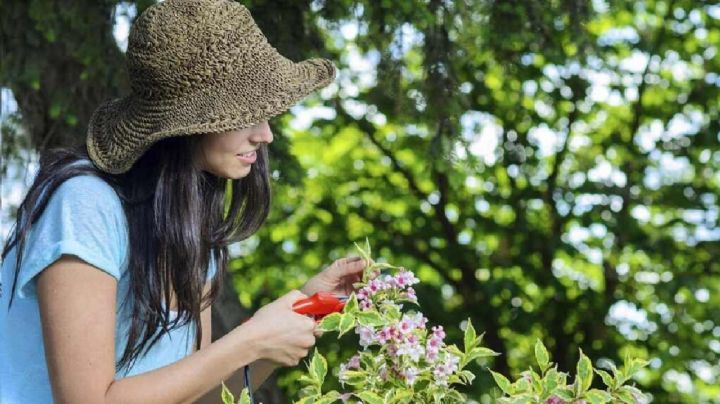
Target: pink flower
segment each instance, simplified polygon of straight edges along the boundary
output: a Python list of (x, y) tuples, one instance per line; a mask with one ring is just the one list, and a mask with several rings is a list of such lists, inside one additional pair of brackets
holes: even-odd
[(415, 284), (419, 282), (419, 279), (415, 277), (414, 273), (412, 271), (408, 271), (403, 268), (395, 277), (395, 282), (398, 286), (403, 287), (410, 286)]
[(398, 355), (405, 355), (409, 357), (414, 362), (418, 362), (420, 358), (424, 353), (424, 348), (417, 344), (410, 344), (406, 343), (401, 345), (398, 349)]
[(559, 397), (555, 395), (551, 395), (544, 403), (545, 404), (564, 404), (564, 400)]
[(343, 385), (344, 387), (344, 383), (347, 379), (346, 370), (347, 372), (347, 365), (341, 362), (340, 367), (338, 374), (338, 378), (342, 386)]
[(372, 302), (369, 300), (361, 300), (359, 303), (361, 309), (365, 311), (366, 310), (368, 310), (372, 308)]
[(424, 317), (422, 313), (416, 313), (413, 315), (409, 315), (408, 318), (409, 318), (413, 321), (414, 325), (416, 328), (425, 329), (428, 319)]
[(386, 289), (392, 288), (396, 286), (395, 278), (393, 276), (389, 275), (385, 275), (383, 279), (384, 279), (384, 284)]
[(447, 376), (451, 373), (447, 367), (444, 363), (437, 363), (433, 371), (433, 375), (435, 376), (435, 384), (442, 386), (447, 386)]
[(448, 369), (449, 373), (453, 373), (457, 371), (459, 362), (459, 357), (456, 356), (451, 354), (446, 354), (445, 361), (445, 363)]
[(410, 287), (408, 287), (405, 293), (405, 297), (410, 300), (416, 302), (417, 300), (417, 296), (415, 291), (414, 288)]
[(402, 335), (400, 331), (396, 326), (392, 325), (388, 327), (388, 330), (389, 334), (393, 340), (397, 341), (401, 341), (402, 339)]
[(388, 372), (386, 364), (383, 363), (378, 370), (378, 376), (379, 376), (381, 380), (386, 381), (388, 377)]
[(368, 285), (367, 287), (370, 293), (368, 294), (372, 295), (376, 294), (378, 292), (383, 289), (383, 287), (382, 282), (377, 279), (373, 279)]
[(418, 371), (418, 369), (414, 367), (410, 367), (405, 370), (403, 375), (408, 385), (412, 386), (415, 382), (417, 377)]
[(444, 339), (446, 335), (442, 326), (434, 326), (432, 327), (433, 335), (435, 336), (442, 340), (443, 339)]
[(387, 345), (388, 354), (392, 359), (392, 357), (396, 357), (398, 354), (398, 347), (394, 344), (389, 344), (391, 345)]
[(415, 326), (414, 321), (406, 316), (403, 316), (403, 318), (399, 324), (398, 328), (401, 333), (403, 334), (407, 334), (413, 331)]
[(349, 359), (347, 366), (348, 369), (356, 369), (360, 367), (360, 360), (359, 355), (355, 355)]
[(365, 348), (374, 343), (376, 339), (376, 337), (373, 329), (369, 327), (361, 326), (356, 327), (356, 332), (360, 337), (360, 344)]
[(384, 344), (393, 337), (390, 331), (390, 327), (386, 325), (377, 335), (377, 339), (380, 344)]

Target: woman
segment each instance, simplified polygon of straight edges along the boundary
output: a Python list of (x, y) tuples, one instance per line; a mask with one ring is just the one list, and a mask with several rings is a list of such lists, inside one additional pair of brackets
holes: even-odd
[(198, 399), (251, 363), (256, 388), (276, 366), (295, 366), (315, 343), (315, 321), (291, 311), (294, 301), (318, 291), (348, 293), (366, 263), (359, 260), (340, 259), (319, 273), (299, 291), (293, 291), (260, 309), (252, 319), (211, 344), (210, 308), (227, 265), (227, 245), (252, 235), (267, 217), (270, 200), (267, 146), (274, 139), (266, 119), (282, 112), (313, 91), (330, 83), (336, 74), (333, 64), (318, 58), (293, 64), (269, 45), (245, 7), (231, 1), (169, 0), (149, 7), (136, 21), (130, 33), (127, 60), (132, 92), (129, 96), (101, 104), (91, 118), (85, 148), (55, 152), (43, 157), (39, 173), (18, 212), (17, 226), (2, 251), (0, 324), (0, 403), (112, 403), (189, 402)]

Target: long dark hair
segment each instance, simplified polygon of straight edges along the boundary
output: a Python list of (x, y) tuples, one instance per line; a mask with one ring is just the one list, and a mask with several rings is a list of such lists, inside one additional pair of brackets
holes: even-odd
[[(55, 149), (41, 154), (39, 172), (18, 210), (15, 224), (2, 252), (3, 261), (13, 246), (17, 246), (16, 263), (8, 310), (12, 304), (27, 233), (43, 212), (51, 195), (63, 181), (78, 175), (95, 175), (110, 184), (121, 199), (128, 226), (129, 248), (128, 266), (130, 286), (124, 302), (132, 305), (128, 342), (116, 370), (128, 368), (166, 333), (191, 321), (195, 321), (198, 350), (202, 335), (200, 312), (212, 304), (219, 291), (227, 265), (229, 244), (247, 238), (258, 230), (267, 217), (270, 204), (270, 190), (267, 147), (263, 145), (259, 148), (257, 161), (247, 177), (235, 180), (221, 178), (196, 168), (192, 158), (202, 134), (167, 138), (157, 142), (147, 150), (128, 172), (117, 175), (106, 173), (91, 164), (71, 164), (82, 159), (88, 159), (86, 146)], [(202, 294), (212, 253), (217, 271), (208, 294)], [(170, 321), (170, 292), (176, 296), (178, 316)]]

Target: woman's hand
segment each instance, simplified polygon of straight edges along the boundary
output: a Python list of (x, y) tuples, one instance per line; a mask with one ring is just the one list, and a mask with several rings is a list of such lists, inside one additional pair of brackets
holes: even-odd
[(346, 257), (337, 260), (310, 279), (300, 290), (305, 294), (310, 296), (318, 292), (328, 292), (340, 295), (348, 295), (354, 291), (353, 284), (362, 280), (362, 272), (365, 267), (372, 264), (372, 259), (370, 263), (360, 257)]
[(307, 297), (299, 291), (294, 290), (258, 310), (246, 324), (253, 328), (262, 337), (258, 339), (257, 345), (258, 353), (261, 359), (267, 359), (283, 366), (295, 366), (308, 355), (309, 350), (315, 343), (315, 322), (312, 318), (294, 312), (292, 307), (295, 302)]

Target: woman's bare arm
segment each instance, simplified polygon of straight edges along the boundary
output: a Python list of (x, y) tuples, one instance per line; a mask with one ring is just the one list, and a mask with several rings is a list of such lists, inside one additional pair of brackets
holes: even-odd
[(115, 301), (117, 282), (113, 277), (93, 267), (76, 257), (65, 255), (40, 273), (37, 284), (46, 358), (55, 403), (167, 403), (192, 402), (221, 383), (224, 377), (259, 359), (253, 345), (260, 337), (253, 326), (243, 326), (185, 358), (172, 364), (153, 371), (115, 381), (114, 355)]
[[(251, 373), (252, 390), (254, 391), (259, 388), (279, 365), (269, 360), (261, 359), (254, 362), (250, 365)], [(231, 392), (237, 396), (245, 386), (243, 367), (224, 377), (224, 383)], [(203, 333), (200, 350), (209, 345), (211, 341), (212, 319), (210, 307), (201, 312), (201, 320)], [(221, 386), (218, 385), (201, 397), (195, 404), (213, 404), (217, 403), (221, 393)], [(206, 283), (203, 293), (207, 293), (210, 287), (210, 283)]]

